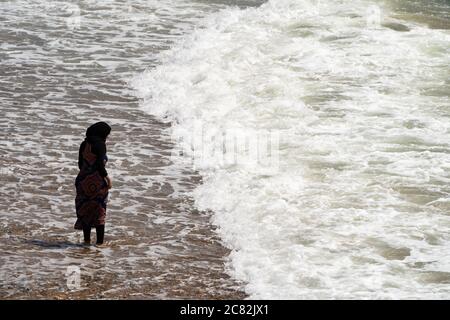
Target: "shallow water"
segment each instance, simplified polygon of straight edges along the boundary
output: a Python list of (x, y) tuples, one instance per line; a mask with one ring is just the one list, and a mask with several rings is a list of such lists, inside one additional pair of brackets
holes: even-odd
[[(167, 130), (169, 126), (142, 112), (128, 84), (129, 78), (158, 64), (158, 53), (169, 48), (176, 40), (193, 29), (200, 18), (225, 6), (221, 1), (79, 1), (72, 3), (53, 1), (12, 1), (0, 3), (0, 108), (2, 115), (0, 126), (0, 298), (240, 298), (245, 296), (238, 283), (224, 272), (229, 250), (224, 248), (210, 223), (210, 214), (195, 210), (189, 193), (202, 179), (192, 170), (173, 163), (170, 158), (172, 143)], [(74, 201), (74, 180), (77, 173), (77, 152), (87, 126), (98, 120), (105, 120), (113, 126), (113, 132), (108, 143), (109, 157), (108, 170), (114, 182), (107, 213), (106, 238), (111, 244), (103, 249), (81, 247), (82, 234), (72, 229), (75, 220)], [(81, 287), (75, 290), (68, 290), (66, 269), (71, 266), (80, 267)]]

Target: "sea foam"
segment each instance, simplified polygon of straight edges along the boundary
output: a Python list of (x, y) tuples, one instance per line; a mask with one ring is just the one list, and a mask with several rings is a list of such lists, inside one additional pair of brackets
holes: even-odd
[[(257, 8), (229, 8), (209, 16), (197, 30), (179, 42), (161, 57), (161, 65), (136, 77), (132, 83), (142, 100), (142, 110), (172, 123), (172, 137), (189, 156), (189, 145), (183, 142), (191, 139), (196, 125), (228, 131), (275, 132), (279, 135), (279, 166), (276, 173), (265, 174), (240, 164), (225, 167), (214, 155), (193, 163), (203, 177), (203, 182), (194, 192), (196, 204), (201, 210), (211, 210), (220, 236), (231, 249), (229, 273), (246, 283), (245, 291), (255, 299), (366, 298), (382, 299), (401, 298), (449, 298), (450, 286), (449, 188), (450, 134), (448, 125), (450, 100), (448, 78), (450, 61), (449, 44), (450, 36), (447, 30), (432, 30), (423, 25), (393, 19), (386, 8), (380, 7), (380, 24), (368, 17), (371, 1), (277, 1), (268, 2)], [(381, 23), (397, 23), (405, 26), (400, 32)]]

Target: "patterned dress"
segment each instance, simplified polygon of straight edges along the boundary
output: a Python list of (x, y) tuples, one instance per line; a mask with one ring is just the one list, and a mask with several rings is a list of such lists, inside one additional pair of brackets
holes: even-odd
[[(74, 228), (80, 230), (89, 227), (96, 227), (105, 224), (106, 212), (106, 208), (108, 197), (108, 186), (106, 181), (100, 174), (94, 165), (98, 157), (91, 151), (91, 143), (87, 143), (82, 153), (83, 163), (79, 173), (76, 178), (75, 183), (77, 195), (76, 196), (75, 202), (77, 218)], [(105, 165), (108, 159), (105, 153), (103, 160)]]

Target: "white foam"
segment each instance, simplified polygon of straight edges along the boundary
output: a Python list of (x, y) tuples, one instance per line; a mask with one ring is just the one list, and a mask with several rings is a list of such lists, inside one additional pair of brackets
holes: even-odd
[[(250, 298), (300, 299), (319, 298), (431, 298), (448, 299), (450, 295), (450, 256), (442, 254), (450, 247), (448, 205), (435, 205), (437, 200), (449, 198), (450, 190), (447, 185), (450, 148), (448, 79), (450, 60), (448, 49), (450, 34), (444, 30), (435, 30), (403, 21), (412, 31), (401, 32), (380, 26), (368, 28), (366, 16), (369, 1), (329, 1), (322, 3), (318, 11), (306, 10), (310, 1), (270, 1), (258, 8), (223, 10), (205, 20), (204, 26), (182, 41), (162, 57), (163, 64), (137, 77), (133, 83), (143, 100), (142, 107), (145, 111), (173, 123), (173, 138), (178, 142), (192, 134), (195, 124), (232, 130), (236, 128), (263, 131), (274, 130), (280, 134), (280, 166), (278, 174), (266, 176), (241, 166), (220, 166), (217, 157), (195, 164), (203, 177), (203, 184), (195, 190), (196, 205), (201, 209), (214, 211), (213, 219), (224, 241), (233, 251), (230, 257), (232, 272), (237, 279), (245, 281)], [(429, 88), (440, 88), (448, 94), (434, 95)]]

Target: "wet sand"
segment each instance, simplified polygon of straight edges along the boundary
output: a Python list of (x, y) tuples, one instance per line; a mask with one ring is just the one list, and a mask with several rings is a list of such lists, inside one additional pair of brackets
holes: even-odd
[[(215, 231), (208, 212), (198, 212), (194, 207), (190, 193), (202, 178), (189, 167), (171, 162), (170, 124), (160, 122), (139, 110), (139, 102), (128, 88), (128, 78), (157, 63), (156, 53), (166, 49), (173, 40), (188, 29), (185, 25), (178, 27), (162, 14), (164, 24), (130, 29), (111, 18), (101, 29), (94, 32), (96, 17), (85, 21), (80, 30), (68, 31), (66, 26), (48, 23), (59, 14), (52, 11), (43, 21), (43, 8), (7, 7), (3, 18), (5, 26), (1, 33), (0, 104), (3, 119), (0, 123), (0, 299), (239, 299), (247, 297), (241, 290), (243, 285), (232, 280), (226, 270), (229, 251), (223, 246)], [(109, 160), (107, 168), (113, 180), (108, 207), (105, 240), (111, 244), (102, 249), (81, 246), (82, 233), (73, 229), (75, 218), (74, 198), (75, 194), (74, 180), (78, 172), (77, 166), (78, 148), (89, 125), (98, 120), (106, 121), (114, 128), (107, 144)], [(67, 267), (80, 267), (81, 283), (78, 289), (70, 290), (67, 285)], [(27, 17), (26, 21), (14, 20), (21, 14)], [(137, 33), (126, 39), (131, 29)], [(91, 238), (95, 242), (95, 230)]]
[[(171, 144), (167, 133), (168, 125), (156, 121), (137, 110), (137, 101), (129, 97), (129, 109), (125, 111), (104, 109), (99, 112), (86, 109), (83, 119), (69, 119), (47, 125), (35, 116), (29, 115), (14, 119), (14, 126), (3, 127), (1, 132), (7, 132), (6, 141), (8, 146), (2, 146), (8, 156), (1, 158), (1, 166), (10, 170), (4, 177), (7, 186), (2, 189), (0, 208), (2, 214), (0, 223), (2, 287), (0, 298), (177, 298), (210, 298), (219, 299), (244, 297), (238, 286), (225, 272), (224, 267), (228, 250), (222, 246), (210, 222), (210, 215), (205, 212), (197, 212), (188, 194), (202, 178), (188, 168), (178, 168), (170, 162)], [(83, 127), (99, 114), (114, 127), (108, 146), (110, 160), (108, 168), (114, 184), (107, 213), (106, 238), (110, 245), (102, 249), (81, 247), (82, 233), (72, 229), (75, 218), (73, 181), (76, 175), (77, 143), (82, 137)], [(73, 291), (68, 290), (66, 272), (68, 266), (79, 266), (81, 270), (81, 289)], [(10, 112), (20, 115), (12, 106)], [(76, 122), (80, 130), (72, 128)]]

